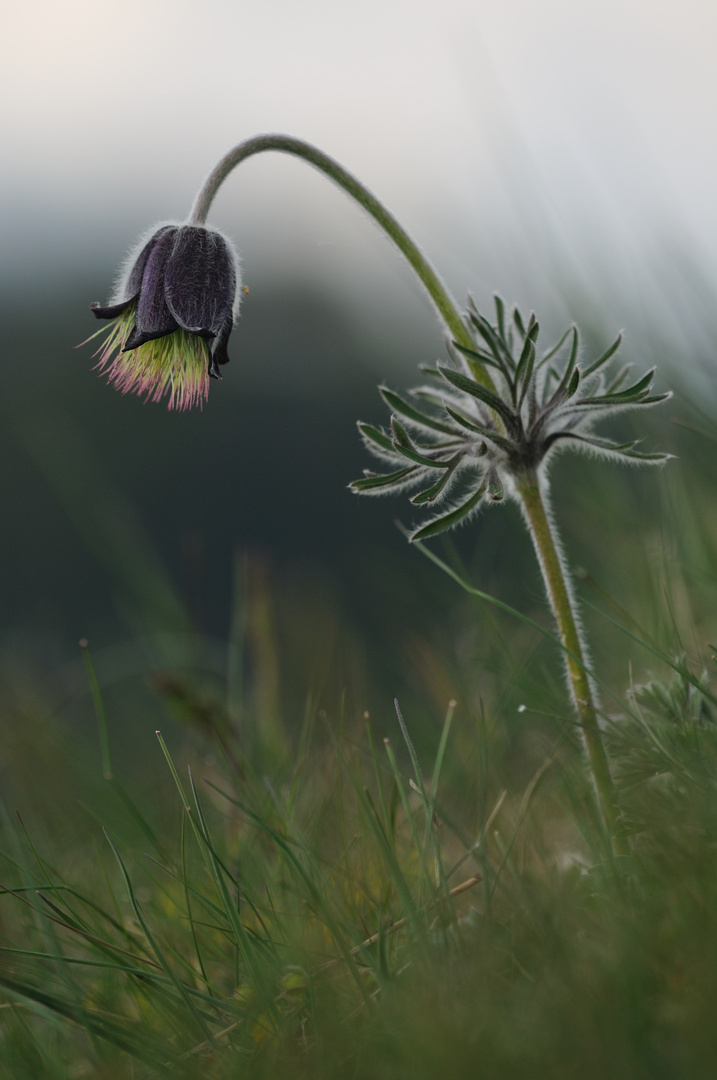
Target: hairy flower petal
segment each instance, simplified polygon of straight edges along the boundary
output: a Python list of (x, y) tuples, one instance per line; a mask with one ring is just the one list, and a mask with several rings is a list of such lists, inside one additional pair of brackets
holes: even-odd
[(173, 225), (165, 225), (158, 228), (139, 251), (125, 279), (122, 283), (122, 292), (121, 299), (126, 303), (136, 299), (139, 294), (143, 279), (145, 269), (150, 256), (159, 241), (169, 233), (174, 233), (177, 227)]
[(184, 409), (203, 404), (207, 397), (210, 378), (221, 379), (220, 366), (228, 362), (227, 345), (239, 303), (239, 262), (230, 241), (214, 230), (202, 226), (167, 224), (158, 227), (138, 244), (128, 261), (108, 306), (90, 305), (96, 318), (114, 320), (108, 328), (96, 332), (106, 334), (97, 365), (122, 392), (134, 392), (153, 402), (167, 397), (169, 408)]
[(102, 307), (99, 303), (91, 303), (90, 309), (97, 319), (112, 319), (116, 318), (126, 310), (134, 300), (128, 300), (118, 303)]
[(192, 333), (215, 337), (231, 315), (237, 290), (237, 278), (235, 260), (225, 239), (218, 233), (203, 227), (185, 225), (178, 230), (172, 251), (167, 260), (164, 277), (166, 302), (169, 310), (179, 326)]
[(174, 246), (176, 228), (169, 228), (156, 238), (156, 242), (151, 246), (144, 267), (136, 310), (135, 325), (124, 347), (127, 350), (136, 348), (145, 343), (164, 336), (177, 329), (178, 324), (167, 305), (165, 297), (165, 273), (167, 262)]
[(230, 334), (233, 327), (233, 317), (230, 315), (226, 320), (219, 333), (212, 343), (211, 353), (212, 355), (212, 363), (210, 369), (210, 376), (217, 378), (221, 378), (217, 365), (223, 365), (229, 362), (230, 358), (227, 351), (227, 346)]

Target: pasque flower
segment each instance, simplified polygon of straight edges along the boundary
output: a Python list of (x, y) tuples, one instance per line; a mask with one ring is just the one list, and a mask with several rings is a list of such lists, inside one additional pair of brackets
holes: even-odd
[(228, 362), (227, 344), (239, 303), (239, 260), (230, 242), (220, 233), (201, 224), (163, 224), (142, 239), (129, 258), (108, 306), (90, 305), (96, 317), (113, 321), (99, 353), (98, 369), (106, 372), (111, 382), (124, 393), (133, 392), (155, 402), (168, 395), (168, 408), (181, 410), (202, 404), (207, 399), (210, 378), (221, 378), (219, 367)]
[(538, 324), (532, 316), (526, 325), (517, 309), (508, 317), (502, 300), (497, 296), (495, 325), (471, 306), (465, 320), (430, 262), (390, 211), (342, 165), (306, 141), (278, 133), (249, 137), (226, 153), (211, 171), (196, 196), (186, 225), (162, 225), (136, 251), (108, 308), (93, 305), (97, 317), (115, 320), (100, 353), (99, 365), (119, 388), (157, 400), (168, 392), (170, 408), (185, 409), (207, 398), (209, 380), (227, 360), (226, 345), (238, 304), (238, 262), (227, 240), (204, 226), (213, 201), (222, 184), (239, 164), (256, 154), (272, 150), (301, 158), (338, 185), (372, 217), (417, 273), (450, 337), (453, 365), (425, 368), (432, 383), (418, 388), (409, 401), (385, 387), (381, 391), (393, 414), (389, 430), (359, 424), (366, 446), (392, 471), (380, 474), (368, 469), (352, 486), (355, 491), (374, 494), (404, 488), (419, 489), (410, 500), (414, 506), (435, 508), (433, 516), (410, 537), (417, 541), (466, 521), (484, 502), (501, 501), (505, 490), (520, 506), (538, 558), (550, 606), (556, 622), (575, 709), (582, 730), (605, 827), (615, 854), (628, 854), (616, 803), (609, 764), (602, 739), (595, 693), (577, 615), (577, 608), (555, 525), (549, 514), (547, 465), (560, 449), (570, 447), (633, 462), (661, 462), (669, 456), (639, 450), (636, 439), (621, 443), (594, 433), (597, 422), (626, 410), (657, 404), (670, 395), (652, 393), (653, 369), (628, 386), (628, 367), (611, 376), (605, 374), (621, 338), (593, 363), (580, 367), (578, 331), (574, 326), (547, 352), (537, 355)]

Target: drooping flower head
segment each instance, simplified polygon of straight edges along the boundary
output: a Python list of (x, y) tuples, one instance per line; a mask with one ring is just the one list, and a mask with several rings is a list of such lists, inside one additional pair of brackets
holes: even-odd
[(210, 378), (221, 378), (219, 367), (228, 362), (227, 343), (239, 305), (240, 289), (239, 260), (231, 244), (221, 233), (202, 225), (165, 224), (155, 228), (130, 255), (108, 306), (90, 305), (96, 317), (113, 321), (99, 354), (98, 368), (107, 373), (110, 382), (124, 393), (136, 393), (155, 403), (168, 395), (168, 408), (182, 410), (203, 404), (208, 396)]

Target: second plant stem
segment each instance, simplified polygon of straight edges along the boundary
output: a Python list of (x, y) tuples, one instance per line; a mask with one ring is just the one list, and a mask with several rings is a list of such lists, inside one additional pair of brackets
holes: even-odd
[(543, 491), (537, 472), (532, 471), (524, 473), (516, 482), (517, 493), (541, 569), (549, 600), (563, 648), (571, 695), (578, 717), (602, 814), (616, 854), (627, 854), (625, 839), (620, 835), (618, 814), (614, 794), (614, 788), (597, 713), (595, 695), (586, 667), (586, 654), (576, 616), (575, 601), (568, 583), (568, 574), (561, 553), (555, 527), (547, 511), (547, 491)]

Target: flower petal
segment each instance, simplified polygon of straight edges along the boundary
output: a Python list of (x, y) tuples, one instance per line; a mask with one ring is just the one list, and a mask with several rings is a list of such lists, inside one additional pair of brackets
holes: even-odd
[(124, 302), (134, 299), (139, 295), (145, 269), (150, 255), (159, 240), (169, 232), (176, 231), (177, 226), (165, 225), (158, 228), (140, 250), (127, 276), (123, 289), (123, 298)]
[(177, 227), (167, 227), (154, 237), (154, 243), (150, 242), (147, 256), (144, 266), (137, 305), (135, 324), (124, 346), (124, 352), (133, 349), (147, 342), (167, 335), (177, 329), (178, 324), (168, 308), (165, 298), (165, 274), (167, 262), (172, 252)]
[(211, 358), (209, 372), (210, 376), (214, 378), (222, 378), (217, 365), (223, 365), (229, 362), (230, 358), (227, 352), (227, 347), (228, 341), (233, 325), (233, 316), (230, 314), (211, 346)]
[(90, 305), (90, 309), (97, 319), (113, 319), (119, 316), (132, 303), (134, 298), (131, 298), (120, 303), (103, 307), (95, 302)]
[(223, 330), (227, 321), (231, 316), (237, 290), (237, 279), (235, 258), (226, 240), (219, 233), (203, 227), (186, 225), (179, 228), (172, 252), (167, 261), (165, 276), (165, 294), (167, 306), (178, 325), (187, 331), (207, 337), (213, 337)]

